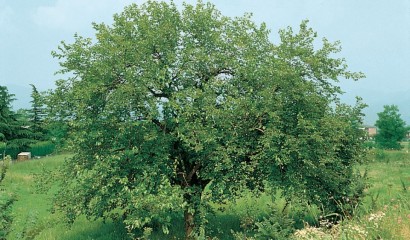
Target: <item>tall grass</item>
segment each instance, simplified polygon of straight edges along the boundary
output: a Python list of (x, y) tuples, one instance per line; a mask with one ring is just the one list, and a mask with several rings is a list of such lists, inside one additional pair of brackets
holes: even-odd
[(57, 171), (64, 161), (69, 155), (58, 155), (30, 161), (20, 162), (12, 164), (4, 181), (4, 187), (9, 192), (13, 192), (17, 199), (13, 206), (12, 211), (14, 218), (8, 238), (17, 240), (22, 239), (53, 240), (68, 240), (72, 239), (85, 240), (93, 239), (97, 240), (122, 239), (127, 239), (125, 227), (120, 223), (109, 221), (103, 222), (102, 220), (94, 221), (89, 221), (84, 217), (77, 219), (71, 227), (66, 224), (64, 216), (59, 213), (51, 213), (53, 195), (58, 191), (58, 184), (53, 183), (43, 191), (38, 191), (39, 187), (36, 178), (42, 173), (48, 173), (52, 174)]

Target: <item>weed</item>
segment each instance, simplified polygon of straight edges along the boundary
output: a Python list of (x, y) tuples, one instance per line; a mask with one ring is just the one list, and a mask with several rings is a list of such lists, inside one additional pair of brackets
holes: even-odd
[(387, 155), (383, 149), (376, 149), (375, 154), (375, 159), (378, 161), (382, 161), (386, 160), (386, 157), (388, 160)]
[(405, 193), (407, 191), (407, 187), (406, 184), (402, 179), (401, 177), (400, 179), (401, 184), (402, 188), (402, 189)]
[(376, 192), (378, 193), (374, 196), (375, 195), (371, 195), (371, 205), (370, 203), (371, 209), (375, 209), (377, 208), (377, 204), (380, 193), (381, 192)]
[(257, 226), (257, 232), (255, 235), (256, 239), (276, 239), (280, 240), (284, 239), (288, 239), (294, 231), (294, 220), (285, 213), (278, 211), (272, 206), (272, 210), (271, 214), (267, 217), (263, 218), (263, 220), (254, 224)]

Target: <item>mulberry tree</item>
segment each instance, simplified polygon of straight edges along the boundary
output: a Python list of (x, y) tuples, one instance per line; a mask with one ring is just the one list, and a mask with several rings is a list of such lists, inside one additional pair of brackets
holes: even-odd
[(56, 207), (65, 211), (72, 220), (81, 214), (96, 218), (115, 218), (122, 216), (130, 232), (148, 226), (154, 221), (161, 224), (166, 233), (172, 216), (184, 215), (186, 238), (191, 239), (202, 225), (207, 202), (222, 202), (234, 199), (245, 188), (260, 192), (267, 186), (282, 189), (285, 196), (298, 194), (332, 212), (342, 213), (344, 204), (358, 199), (353, 166), (361, 158), (361, 103), (352, 107), (340, 103), (338, 97), (341, 91), (334, 83), (340, 78), (359, 79), (363, 74), (348, 72), (344, 59), (333, 58), (340, 49), (339, 42), (331, 43), (324, 38), (319, 49), (316, 44), (317, 34), (303, 22), (298, 33), (289, 28), (280, 31), (280, 44), (270, 42), (270, 32), (264, 24), (256, 25), (249, 15), (235, 18), (224, 17), (212, 4), (199, 2), (194, 6), (185, 3), (181, 11), (172, 3), (150, 1), (140, 6), (131, 5), (115, 16), (112, 25), (94, 24), (95, 38), (91, 39), (76, 35), (73, 44), (62, 43), (55, 55), (60, 61), (62, 73), (70, 73), (67, 78), (59, 81), (52, 97), (54, 117), (68, 121), (74, 156), (66, 162), (63, 172), (62, 189), (57, 198)]

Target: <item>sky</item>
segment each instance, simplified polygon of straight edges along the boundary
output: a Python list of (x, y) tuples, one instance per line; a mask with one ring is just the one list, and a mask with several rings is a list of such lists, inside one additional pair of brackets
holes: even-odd
[[(302, 20), (309, 20), (309, 24), (318, 34), (320, 38), (325, 37), (331, 41), (341, 40), (342, 50), (339, 57), (345, 58), (350, 70), (363, 72), (367, 78), (358, 81), (344, 80), (339, 83), (345, 93), (341, 100), (352, 105), (356, 96), (360, 96), (368, 106), (365, 110), (365, 124), (373, 125), (377, 119), (377, 113), (382, 111), (384, 105), (397, 104), (403, 119), (410, 125), (410, 0), (273, 0), (209, 0), (225, 15), (230, 17), (241, 16), (247, 12), (253, 13), (253, 20), (257, 23), (265, 22), (272, 32), (271, 38), (274, 43), (279, 43), (277, 31), (290, 25), (296, 30)], [(59, 69), (58, 60), (51, 57), (51, 51), (56, 50), (61, 41), (72, 42), (75, 33), (90, 38), (95, 34), (91, 22), (112, 24), (112, 14), (121, 12), (124, 7), (132, 3), (142, 4), (145, 0), (37, 0), (33, 1), (21, 0), (0, 0), (0, 85), (8, 87), (10, 93), (15, 94), (17, 99), (14, 103), (14, 109), (30, 107), (30, 84), (34, 84), (39, 90), (53, 89), (55, 80), (65, 77), (53, 74)], [(173, 1), (182, 8), (182, 0)], [(186, 3), (195, 4), (197, 0), (187, 0)]]

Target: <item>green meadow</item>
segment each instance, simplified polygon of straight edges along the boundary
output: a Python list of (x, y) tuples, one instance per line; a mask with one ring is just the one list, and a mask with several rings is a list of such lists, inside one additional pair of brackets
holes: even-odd
[[(319, 221), (319, 211), (312, 207), (310, 211), (300, 213), (297, 206), (288, 207), (287, 214), (294, 220), (291, 224), (299, 229), (293, 235), (295, 239), (410, 239), (410, 154), (407, 147), (400, 151), (393, 151), (371, 150), (368, 163), (358, 167), (363, 172), (367, 172), (369, 185), (363, 204), (357, 207), (355, 217), (343, 221), (336, 226), (328, 227)], [(52, 212), (52, 199), (58, 188), (58, 184), (44, 185), (69, 155), (62, 154), (23, 162), (12, 163), (2, 184), (2, 188), (9, 194), (13, 194), (17, 200), (14, 204), (12, 210), (13, 221), (8, 239), (68, 239), (86, 240), (121, 239), (128, 239), (127, 233), (123, 224), (119, 222), (96, 220), (89, 220), (84, 217), (76, 220), (73, 225), (68, 225), (61, 214), (57, 212)], [(276, 239), (274, 235), (270, 238), (268, 234), (255, 238), (254, 234), (264, 228), (269, 229), (269, 225), (254, 225), (262, 219), (269, 220), (270, 214), (283, 210), (285, 203), (283, 199), (272, 197), (273, 193), (267, 194), (254, 198), (249, 194), (245, 193), (243, 197), (235, 202), (224, 205), (211, 204), (214, 214), (207, 216), (209, 228), (206, 232), (208, 239)], [(184, 233), (182, 213), (176, 215), (168, 235), (164, 235), (161, 230), (154, 228), (145, 230), (152, 233), (147, 239), (183, 239)], [(285, 225), (290, 223), (282, 222), (277, 218), (271, 218), (272, 221), (280, 222)]]

